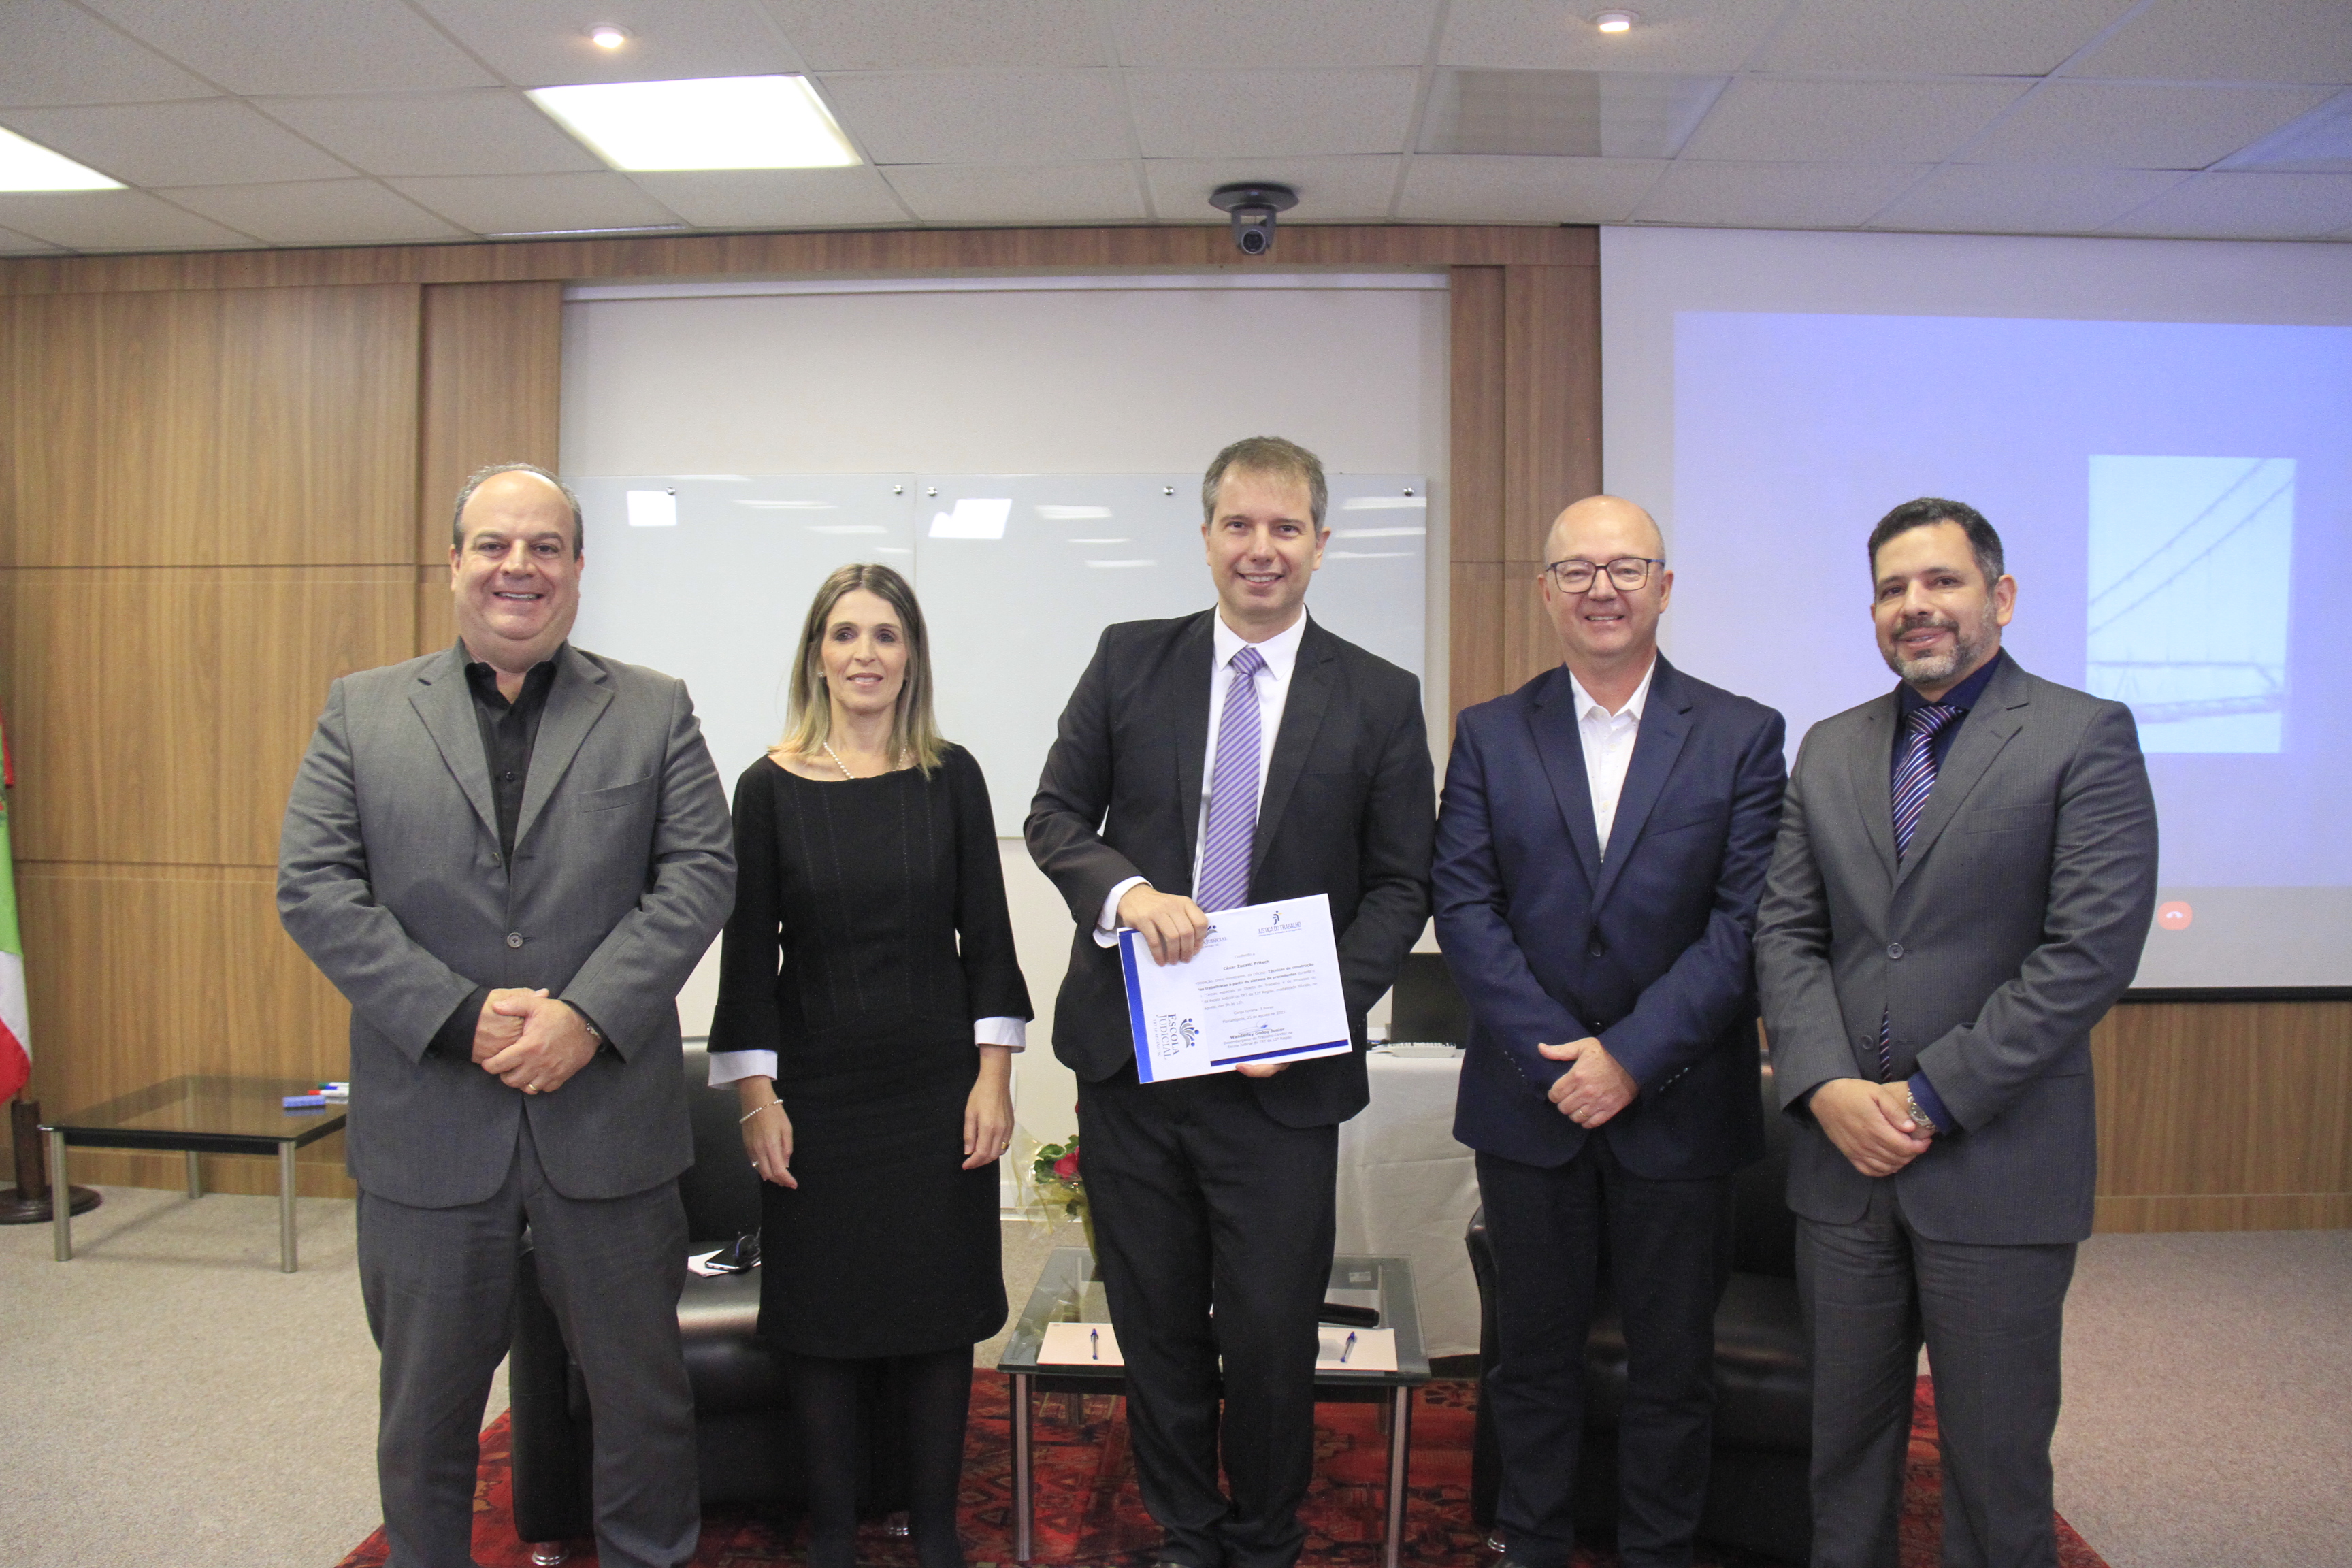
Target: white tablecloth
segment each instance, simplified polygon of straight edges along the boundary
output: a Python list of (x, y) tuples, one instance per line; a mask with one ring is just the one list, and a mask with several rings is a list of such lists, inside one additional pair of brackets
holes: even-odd
[(1472, 1152), (1451, 1137), (1460, 1056), (1393, 1056), (1376, 1050), (1368, 1058), (1371, 1099), (1367, 1110), (1340, 1126), (1338, 1159), (1337, 1252), (1407, 1257), (1412, 1264), (1426, 1354), (1433, 1356), (1475, 1354), (1478, 1340), (1478, 1301), (1463, 1236), (1478, 1201)]

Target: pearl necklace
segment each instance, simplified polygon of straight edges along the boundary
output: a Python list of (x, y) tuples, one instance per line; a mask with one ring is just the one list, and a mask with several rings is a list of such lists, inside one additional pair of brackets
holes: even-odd
[[(854, 774), (827, 742), (820, 741), (821, 747), (840, 771), (845, 781), (857, 782), (857, 775)], [(902, 770), (910, 764), (911, 752), (904, 752), (893, 767), (887, 769), (886, 773)]]

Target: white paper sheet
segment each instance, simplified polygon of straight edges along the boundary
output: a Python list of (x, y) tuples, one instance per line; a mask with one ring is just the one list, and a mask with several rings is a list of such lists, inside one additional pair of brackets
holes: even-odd
[(1074, 1322), (1055, 1322), (1047, 1324), (1037, 1359), (1040, 1364), (1064, 1364), (1082, 1366), (1123, 1366), (1114, 1328), (1108, 1323)]
[(1139, 1079), (1153, 1082), (1234, 1069), (1244, 1062), (1282, 1062), (1347, 1052), (1351, 1045), (1327, 895), (1215, 911), (1200, 952), (1185, 963), (1162, 965), (1153, 961), (1147, 942), (1131, 929), (1118, 934)]
[(1395, 1372), (1398, 1368), (1394, 1330), (1385, 1329), (1354, 1330), (1326, 1324), (1319, 1328), (1318, 1371)]

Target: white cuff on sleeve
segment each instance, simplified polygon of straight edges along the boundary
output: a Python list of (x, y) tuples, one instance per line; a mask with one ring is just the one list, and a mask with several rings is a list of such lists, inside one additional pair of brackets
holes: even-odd
[(1117, 932), (1118, 929), (1118, 908), (1126, 892), (1138, 886), (1148, 885), (1148, 879), (1139, 876), (1129, 878), (1115, 885), (1107, 897), (1093, 933), (1097, 945), (1107, 948), (1117, 945)]
[(771, 1050), (739, 1050), (709, 1054), (709, 1087), (718, 1088), (745, 1078), (759, 1076), (773, 1079), (777, 1076), (777, 1053)]
[(973, 1026), (975, 1046), (1006, 1047), (1016, 1052), (1025, 1049), (1025, 1020), (1011, 1016), (992, 1016), (975, 1020)]

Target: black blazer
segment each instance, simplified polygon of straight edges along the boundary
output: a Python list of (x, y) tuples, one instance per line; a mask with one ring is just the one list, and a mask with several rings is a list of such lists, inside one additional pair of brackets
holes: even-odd
[[(1305, 1128), (1345, 1121), (1366, 1104), (1364, 1013), (1390, 986), (1427, 918), (1434, 806), (1432, 770), (1417, 679), (1310, 622), (1305, 631), (1263, 794), (1251, 862), (1250, 901), (1328, 895), (1355, 1052), (1298, 1062), (1269, 1079), (1250, 1079), (1265, 1111), (1282, 1124)], [(1024, 831), (1033, 858), (1063, 894), (1076, 921), (1069, 966), (1055, 1009), (1055, 1054), (1086, 1081), (1106, 1081), (1134, 1060), (1118, 953), (1096, 942), (1092, 932), (1110, 889), (1137, 875), (1165, 893), (1191, 893), (1209, 717), (1213, 610), (1179, 618), (1108, 626), (1060, 720)]]

